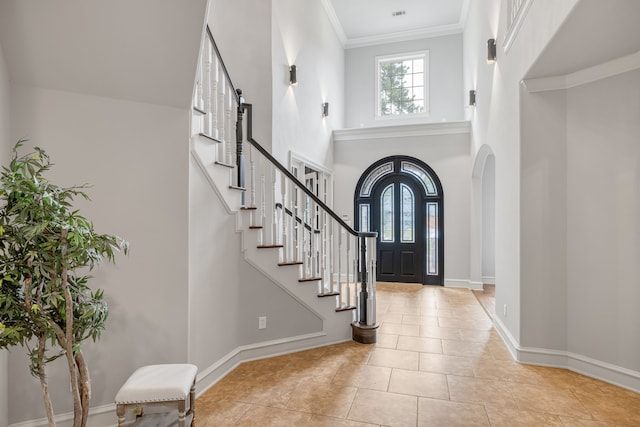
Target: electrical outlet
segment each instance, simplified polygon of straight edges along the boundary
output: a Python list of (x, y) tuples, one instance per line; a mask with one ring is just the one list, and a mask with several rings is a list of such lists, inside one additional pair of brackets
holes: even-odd
[(504, 304), (503, 307), (503, 313), (504, 317), (507, 317), (507, 304)]
[(266, 316), (262, 316), (258, 318), (258, 328), (261, 329), (266, 329), (267, 319), (267, 317)]

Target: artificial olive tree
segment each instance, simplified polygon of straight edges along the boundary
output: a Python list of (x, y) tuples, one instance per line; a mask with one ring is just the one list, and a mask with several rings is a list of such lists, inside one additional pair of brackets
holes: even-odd
[(49, 426), (55, 425), (46, 372), (46, 364), (61, 357), (66, 359), (69, 373), (74, 407), (74, 427), (86, 426), (91, 392), (88, 366), (82, 351), (82, 343), (88, 339), (97, 340), (105, 326), (108, 310), (102, 290), (92, 290), (87, 286), (91, 276), (85, 274), (105, 258), (113, 263), (116, 251), (128, 251), (128, 243), (117, 236), (96, 233), (92, 223), (73, 209), (72, 204), (76, 196), (89, 199), (84, 191), (88, 185), (61, 187), (48, 181), (44, 175), (53, 165), (44, 149), (36, 147), (33, 152), (19, 156), (18, 151), (24, 141), (19, 141), (14, 148), (11, 163), (3, 168), (0, 180), (0, 349), (21, 345), (26, 348), (30, 359), (30, 373), (39, 379), (43, 394)]

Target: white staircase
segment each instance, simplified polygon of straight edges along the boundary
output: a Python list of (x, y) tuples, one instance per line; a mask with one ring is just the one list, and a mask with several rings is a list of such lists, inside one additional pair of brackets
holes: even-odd
[[(252, 137), (252, 106), (245, 103), (240, 91), (234, 89), (209, 30), (203, 42), (193, 103), (191, 149), (192, 155), (229, 213), (235, 216), (236, 231), (241, 233), (243, 257), (258, 270), (317, 315), (323, 320), (324, 331), (332, 342), (348, 339), (354, 330), (354, 339), (363, 342), (375, 342), (375, 237), (375, 233), (358, 232), (352, 229), (320, 199), (308, 189), (256, 141)], [(368, 337), (360, 339), (357, 330), (367, 330)]]

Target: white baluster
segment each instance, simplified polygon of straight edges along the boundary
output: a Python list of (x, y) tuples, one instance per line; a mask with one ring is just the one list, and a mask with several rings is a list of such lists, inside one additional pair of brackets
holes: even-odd
[(229, 85), (225, 94), (226, 98), (225, 107), (225, 123), (226, 135), (227, 155), (226, 164), (234, 164), (234, 160), (235, 128), (236, 124), (234, 119), (233, 108), (235, 101), (235, 95), (232, 91)]
[(282, 241), (283, 247), (282, 251), (283, 255), (283, 262), (287, 262), (290, 260), (289, 253), (290, 249), (290, 245), (288, 235), (288, 228), (287, 223), (289, 215), (287, 213), (287, 189), (288, 179), (281, 173), (281, 198), (282, 212), (280, 228), (280, 232), (282, 236)]
[(297, 253), (295, 219), (296, 215), (295, 198), (295, 193), (296, 189), (293, 181), (290, 181), (289, 186), (289, 198), (288, 202), (291, 215), (289, 219), (289, 230), (291, 253), (291, 261), (294, 262), (298, 261), (298, 257)]
[(260, 245), (266, 245), (265, 238), (266, 216), (266, 199), (265, 201), (266, 193), (266, 178), (263, 170), (260, 179), (261, 177), (261, 201), (260, 224), (261, 228), (260, 235)]
[(256, 167), (254, 158), (253, 154), (255, 150), (251, 144), (247, 144), (249, 148), (250, 170), (250, 187), (251, 185), (250, 194), (250, 207), (256, 207)]
[(214, 52), (211, 43), (209, 43), (209, 54), (211, 57), (211, 62), (209, 68), (209, 87), (208, 91), (209, 103), (211, 107), (211, 111), (207, 113), (207, 120), (210, 122), (209, 127), (210, 129), (208, 134), (217, 139), (219, 136), (217, 112), (218, 111), (217, 100), (217, 92), (219, 88), (221, 77), (218, 65), (219, 61)]
[(340, 294), (338, 299), (340, 308), (343, 306), (343, 292), (342, 280), (341, 261), (342, 255), (341, 257), (342, 245), (342, 227), (338, 226), (338, 237), (337, 260), (337, 275), (338, 287)]
[(331, 282), (331, 287), (334, 292), (338, 292), (338, 307), (342, 307), (342, 287), (340, 284), (340, 273), (338, 273), (338, 279), (335, 285), (334, 284), (335, 271), (333, 267), (333, 259), (335, 252), (333, 245), (336, 243), (333, 237), (335, 235), (334, 228), (335, 220), (331, 217), (329, 227), (329, 279)]
[[(220, 78), (218, 82), (215, 102), (216, 104), (216, 109), (215, 113), (216, 117), (216, 123), (217, 137), (222, 143), (220, 149), (221, 150), (219, 159), (223, 162), (227, 163), (226, 146), (225, 142), (228, 137), (224, 119), (224, 114), (225, 94), (227, 90), (227, 83), (224, 78)], [(224, 76), (222, 69), (222, 65), (218, 63), (216, 67), (216, 71), (220, 76)]]
[(273, 214), (271, 224), (271, 238), (274, 245), (278, 243), (278, 237), (277, 232), (278, 228), (277, 219), (276, 209), (277, 191), (277, 171), (275, 165), (272, 168), (271, 180), (272, 187), (271, 191), (272, 199), (271, 201)]
[(202, 132), (208, 135), (212, 134), (212, 115), (213, 108), (211, 96), (212, 84), (212, 58), (211, 43), (208, 37), (203, 48), (204, 75), (203, 80), (204, 85), (203, 92), (204, 99), (203, 100), (203, 108), (206, 114), (203, 119), (203, 127)]

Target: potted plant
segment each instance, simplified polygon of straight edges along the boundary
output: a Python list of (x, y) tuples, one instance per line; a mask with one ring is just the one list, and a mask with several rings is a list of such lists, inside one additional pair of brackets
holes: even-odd
[(31, 374), (39, 379), (50, 427), (56, 425), (47, 382), (46, 364), (61, 357), (66, 359), (70, 379), (74, 411), (74, 427), (86, 426), (91, 394), (88, 364), (82, 351), (82, 343), (88, 339), (97, 340), (105, 326), (108, 310), (102, 290), (93, 291), (88, 286), (89, 277), (86, 273), (100, 263), (103, 258), (113, 263), (115, 253), (121, 250), (127, 253), (129, 243), (116, 236), (96, 233), (92, 223), (73, 209), (72, 203), (77, 196), (89, 199), (84, 190), (89, 186), (60, 187), (48, 181), (44, 175), (53, 165), (44, 149), (36, 147), (33, 152), (20, 156), (17, 152), (25, 140), (21, 140), (15, 145), (10, 165), (3, 168), (0, 178), (0, 349), (21, 345), (27, 349)]

